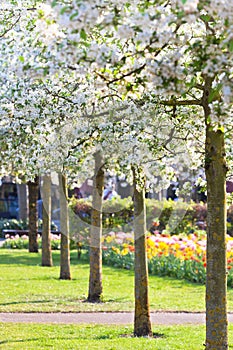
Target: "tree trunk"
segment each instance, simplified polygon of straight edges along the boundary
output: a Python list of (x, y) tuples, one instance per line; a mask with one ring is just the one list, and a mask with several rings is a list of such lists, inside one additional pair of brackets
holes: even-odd
[(28, 217), (28, 209), (27, 190), (27, 185), (25, 184), (17, 184), (18, 202), (19, 206), (18, 219), (20, 220), (24, 220), (26, 221)]
[(134, 167), (133, 169), (134, 189), (134, 233), (135, 255), (135, 304), (134, 327), (134, 336), (152, 336), (152, 329), (151, 325), (149, 308), (148, 285), (148, 269), (147, 265), (146, 244), (146, 219), (145, 196), (144, 183), (140, 185), (139, 179), (141, 174), (139, 169)]
[(38, 232), (38, 214), (37, 205), (39, 186), (39, 177), (37, 176), (33, 182), (31, 181), (28, 182), (29, 198), (29, 252), (38, 252), (38, 242), (37, 238)]
[(46, 174), (43, 178), (42, 194), (43, 206), (43, 212), (42, 216), (43, 220), (42, 241), (42, 266), (53, 266), (52, 258), (51, 243), (51, 176)]
[(91, 218), (90, 239), (90, 265), (89, 286), (88, 301), (93, 302), (100, 302), (102, 294), (102, 250), (101, 246), (102, 228), (102, 200), (104, 184), (104, 179), (103, 160), (101, 152), (97, 152), (95, 155), (95, 172), (93, 184), (93, 198)]
[(226, 266), (226, 169), (224, 139), (224, 132), (221, 130), (214, 131), (207, 118), (210, 116), (210, 111), (207, 98), (209, 94), (207, 89), (206, 103), (204, 105), (206, 124), (206, 153), (205, 168), (207, 183), (207, 267), (206, 290), (206, 350), (228, 350), (228, 333), (227, 310), (227, 289)]
[(68, 200), (67, 189), (66, 176), (62, 174), (59, 174), (59, 181), (60, 203), (60, 229), (61, 233), (60, 264), (60, 279), (69, 280), (71, 279), (70, 266), (70, 251), (69, 228), (68, 205), (67, 198)]

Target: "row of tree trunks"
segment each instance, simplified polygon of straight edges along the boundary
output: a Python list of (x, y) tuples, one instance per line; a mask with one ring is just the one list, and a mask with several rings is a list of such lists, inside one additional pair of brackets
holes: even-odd
[[(152, 330), (149, 310), (148, 287), (148, 273), (146, 251), (146, 222), (145, 197), (145, 191), (143, 186), (140, 191), (138, 189), (140, 185), (137, 178), (140, 178), (140, 170), (137, 168), (133, 168), (134, 188), (134, 218), (135, 254), (135, 309), (134, 332), (135, 336), (152, 336)], [(95, 173), (93, 183), (93, 196), (91, 222), (90, 237), (90, 245), (89, 249), (90, 253), (90, 270), (89, 283), (88, 302), (100, 302), (103, 290), (102, 287), (102, 250), (101, 246), (102, 230), (102, 207), (103, 197), (104, 179), (103, 158), (101, 152), (96, 152), (95, 157)]]
[[(134, 182), (134, 214), (135, 218), (134, 222), (135, 240), (135, 311), (134, 334), (137, 336), (150, 336), (152, 332), (149, 310), (148, 291), (148, 277), (146, 251), (146, 227), (145, 196), (144, 189), (138, 190), (138, 181), (139, 169), (133, 168)], [(93, 302), (100, 302), (102, 294), (102, 250), (101, 246), (102, 228), (102, 208), (104, 181), (103, 158), (101, 152), (95, 153), (95, 173), (93, 185), (93, 205), (91, 221), (90, 262), (89, 290), (88, 295), (88, 301)], [(60, 260), (60, 279), (71, 279), (70, 266), (69, 237), (69, 225), (66, 176), (60, 173), (59, 178), (60, 200), (61, 245)], [(48, 174), (43, 177), (42, 195), (43, 201), (43, 220), (42, 243), (42, 266), (52, 266), (52, 260), (50, 234), (51, 220), (51, 178)], [(37, 204), (39, 185), (39, 180), (37, 177), (34, 182), (29, 182), (29, 198), (30, 208), (29, 213), (31, 219), (31, 223), (29, 236), (33, 243), (32, 247), (30, 251), (38, 252), (37, 235)]]
[[(60, 209), (61, 238), (60, 259), (60, 279), (71, 279), (70, 264), (70, 251), (69, 228), (68, 205), (68, 198), (66, 176), (62, 174), (59, 174)], [(43, 218), (42, 241), (42, 266), (52, 266), (53, 264), (52, 260), (51, 239), (51, 176), (46, 174), (43, 178), (42, 194), (43, 204)], [(34, 181), (28, 182), (29, 196), (29, 252), (38, 252), (38, 215), (37, 204), (39, 189), (39, 177), (36, 177)]]
[[(205, 167), (207, 183), (207, 269), (206, 292), (206, 350), (228, 350), (226, 289), (227, 285), (226, 280), (226, 171), (224, 133), (222, 129), (215, 130), (209, 122), (210, 111), (208, 101), (209, 90), (207, 85), (206, 92), (206, 99), (203, 103), (206, 123), (206, 160)], [(146, 252), (146, 238), (145, 215), (144, 190), (138, 182), (139, 169), (133, 168), (134, 182), (134, 204), (135, 260), (135, 311), (134, 334), (138, 336), (150, 336), (152, 333), (149, 310), (148, 289), (148, 278)], [(102, 290), (102, 256), (101, 245), (102, 223), (102, 197), (104, 181), (103, 161), (101, 153), (97, 152), (95, 156), (95, 171), (93, 191), (93, 206), (91, 224), (90, 261), (90, 271), (88, 301), (97, 302), (101, 300)], [(61, 203), (61, 264), (60, 279), (70, 279), (69, 236), (66, 179), (64, 175), (59, 175)], [(38, 252), (36, 237), (37, 228), (36, 211), (36, 204), (38, 189), (38, 178), (33, 182), (29, 182), (29, 216), (34, 218), (31, 222), (29, 228), (30, 234), (29, 251)]]

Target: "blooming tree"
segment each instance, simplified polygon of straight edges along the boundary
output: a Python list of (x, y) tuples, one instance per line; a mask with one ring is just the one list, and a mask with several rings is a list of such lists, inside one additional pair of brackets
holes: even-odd
[[(203, 0), (145, 1), (129, 2), (123, 0), (119, 3), (114, 0), (107, 2), (90, 0), (85, 2), (77, 1), (44, 1), (38, 4), (35, 17), (22, 21), (23, 31), (15, 31), (14, 35), (17, 39), (17, 52), (5, 44), (4, 49), (12, 59), (10, 68), (3, 62), (7, 75), (2, 79), (13, 81), (11, 92), (18, 115), (15, 125), (25, 124), (25, 118), (21, 116), (26, 104), (31, 125), (33, 125), (35, 115), (44, 117), (46, 127), (55, 132), (58, 114), (63, 117), (57, 121), (66, 123), (68, 117), (72, 116), (72, 124), (82, 110), (81, 116), (86, 116), (84, 134), (88, 129), (90, 118), (95, 128), (103, 115), (103, 100), (109, 110), (113, 104), (116, 110), (122, 111), (127, 106), (133, 106), (130, 113), (135, 111), (135, 102), (144, 103), (147, 109), (149, 105), (171, 107), (166, 111), (169, 118), (173, 118), (182, 125), (186, 123), (185, 118), (178, 119), (187, 113), (188, 126), (195, 130), (195, 124), (205, 127), (205, 164), (208, 198), (207, 287), (206, 297), (207, 317), (206, 349), (227, 349), (226, 281), (225, 276), (226, 265), (225, 246), (225, 183), (226, 173), (224, 140), (225, 130), (231, 130), (232, 96), (232, 24), (233, 6), (220, 0), (201, 1)], [(158, 145), (147, 137), (145, 143), (155, 149)], [(145, 153), (141, 149), (133, 154), (140, 159)], [(52, 108), (45, 112), (48, 98), (52, 101)], [(131, 147), (138, 135), (131, 133)], [(28, 91), (30, 96), (34, 96), (32, 103), (28, 103)], [(53, 123), (48, 123), (48, 115), (52, 115)], [(108, 124), (101, 128), (107, 132)], [(198, 113), (198, 122), (194, 121), (197, 115), (192, 112)], [(5, 30), (5, 35), (13, 32)], [(67, 150), (73, 147), (68, 143)], [(57, 104), (62, 107), (58, 112)], [(43, 94), (42, 100), (37, 98)], [(143, 123), (149, 123), (147, 118)], [(150, 99), (145, 98), (149, 93)], [(21, 93), (23, 87), (23, 100)], [(44, 104), (45, 108), (39, 109)]]

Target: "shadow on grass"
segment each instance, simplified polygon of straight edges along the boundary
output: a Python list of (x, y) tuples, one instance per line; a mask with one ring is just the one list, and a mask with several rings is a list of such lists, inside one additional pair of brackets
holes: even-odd
[[(166, 337), (163, 333), (159, 333), (153, 332), (153, 335), (150, 337), (146, 337), (144, 336), (140, 337), (134, 336), (134, 334), (133, 333), (127, 334), (123, 334), (119, 336), (122, 338), (130, 338), (145, 339), (145, 338), (148, 339), (146, 338), (150, 339), (155, 338), (153, 339), (162, 338), (166, 338)], [(106, 339), (106, 336), (105, 338), (101, 338), (103, 337), (101, 336), (97, 338), (99, 339)]]
[[(132, 332), (127, 334), (123, 334), (117, 335), (113, 337), (112, 334), (105, 334), (97, 336), (91, 337), (93, 336), (83, 336), (73, 337), (72, 336), (72, 340), (81, 340), (79, 339), (86, 340), (104, 340), (117, 339), (128, 338), (147, 339), (151, 339), (166, 338), (166, 336), (162, 333), (153, 333), (153, 337), (135, 337)], [(19, 343), (38, 342), (42, 343), (44, 340), (44, 338), (29, 338), (25, 339), (5, 340), (0, 341), (0, 345), (6, 344), (11, 345), (9, 344)], [(51, 343), (54, 339), (57, 343), (57, 341), (67, 341), (71, 340), (71, 338), (69, 337), (49, 337), (48, 339)]]
[[(19, 250), (12, 250), (8, 253), (6, 249), (0, 249), (0, 265), (18, 265), (37, 266), (41, 266), (41, 253), (35, 253), (23, 252)], [(78, 260), (77, 258), (77, 254), (74, 250), (71, 253), (71, 264), (74, 265), (82, 265), (84, 269), (85, 268), (88, 269), (88, 262), (86, 259), (82, 259)], [(59, 266), (60, 264), (60, 252), (58, 251), (54, 251), (52, 252), (53, 258), (53, 266)]]
[[(6, 340), (0, 341), (0, 345), (6, 344), (11, 345), (9, 344), (20, 343), (37, 342), (38, 342), (42, 343), (40, 342), (44, 341), (44, 338), (27, 338), (29, 339), (24, 339)], [(58, 340), (64, 341), (68, 341), (71, 339), (67, 337), (55, 337), (57, 338), (53, 337), (52, 338), (48, 338), (49, 341)], [(78, 337), (76, 338), (72, 338), (72, 340), (79, 340), (80, 338)]]
[(30, 266), (28, 265), (35, 266), (36, 266), (40, 264), (41, 262), (40, 255), (37, 253), (27, 253), (19, 253), (17, 250), (14, 256), (14, 252), (1, 254), (1, 249), (0, 252), (0, 265), (25, 265)]
[(16, 305), (26, 304), (30, 303), (31, 304), (37, 304), (48, 303), (52, 303), (55, 301), (53, 300), (37, 300), (33, 301), (29, 300), (31, 301), (22, 301), (16, 302), (18, 301), (5, 303), (0, 303), (0, 306)]

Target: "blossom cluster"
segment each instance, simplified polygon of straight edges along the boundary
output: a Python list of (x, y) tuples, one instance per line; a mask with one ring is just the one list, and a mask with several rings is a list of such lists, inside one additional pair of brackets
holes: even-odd
[[(33, 176), (36, 172), (44, 173), (49, 170), (79, 172), (81, 162), (87, 158), (86, 164), (91, 164), (90, 159), (97, 147), (102, 147), (107, 159), (118, 158), (125, 171), (135, 164), (143, 165), (147, 176), (152, 181), (151, 174), (160, 173), (165, 185), (174, 162), (182, 165), (178, 175), (183, 174), (185, 168), (192, 169), (201, 163), (199, 150), (203, 140), (202, 98), (206, 76), (212, 79), (211, 93), (208, 101), (212, 113), (210, 117), (216, 128), (222, 125), (232, 128), (232, 61), (233, 57), (232, 34), (233, 4), (217, 0), (205, 2), (196, 0), (156, 1), (130, 1), (102, 0), (74, 1), (20, 1), (6, 0), (1, 4), (0, 21), (1, 49), (0, 62), (1, 102), (0, 141), (3, 154), (2, 171)], [(178, 102), (179, 108), (172, 108), (174, 102)], [(187, 140), (186, 145), (182, 144), (181, 139)]]

